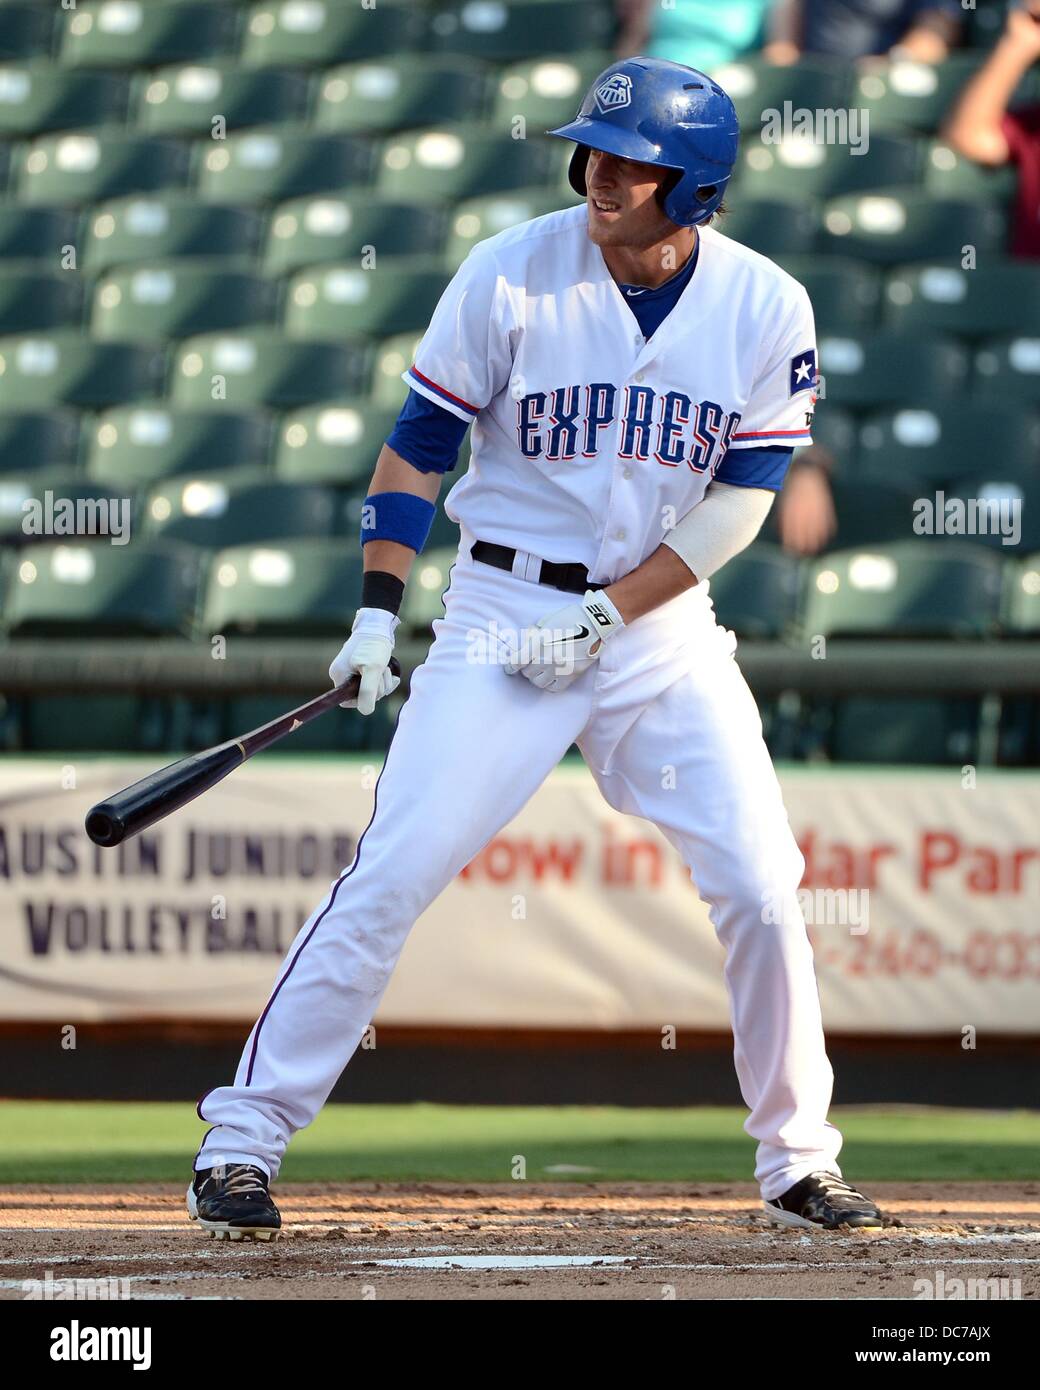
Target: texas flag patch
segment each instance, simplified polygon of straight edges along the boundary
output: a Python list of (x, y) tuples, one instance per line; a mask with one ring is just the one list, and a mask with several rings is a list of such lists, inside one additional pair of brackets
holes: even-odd
[(791, 396), (802, 390), (815, 390), (817, 385), (817, 375), (816, 354), (815, 350), (810, 350), (797, 355), (791, 359), (790, 369), (789, 392)]

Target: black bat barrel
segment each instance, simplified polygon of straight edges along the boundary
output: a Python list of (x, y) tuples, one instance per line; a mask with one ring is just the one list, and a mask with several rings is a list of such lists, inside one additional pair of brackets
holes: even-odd
[(210, 749), (187, 757), (151, 774), (93, 807), (87, 814), (85, 826), (89, 838), (98, 845), (108, 847), (119, 844), (126, 838), (146, 828), (195, 798), (218, 782), (245, 759), (245, 750), (240, 742), (231, 741)]

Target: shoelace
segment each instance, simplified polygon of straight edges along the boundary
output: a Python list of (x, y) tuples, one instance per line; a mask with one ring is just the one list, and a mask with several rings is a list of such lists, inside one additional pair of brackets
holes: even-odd
[(827, 1198), (847, 1201), (869, 1202), (864, 1196), (843, 1179), (834, 1174), (827, 1172), (820, 1172), (812, 1175), (820, 1184)]
[(266, 1190), (262, 1175), (257, 1169), (249, 1165), (229, 1165), (225, 1172), (225, 1177), (222, 1185), (229, 1194), (237, 1196), (252, 1194), (264, 1194)]

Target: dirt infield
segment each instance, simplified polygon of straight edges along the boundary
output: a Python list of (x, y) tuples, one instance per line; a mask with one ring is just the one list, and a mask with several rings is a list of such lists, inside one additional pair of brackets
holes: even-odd
[(185, 1220), (182, 1189), (171, 1186), (0, 1188), (0, 1299), (24, 1299), (30, 1281), (120, 1280), (106, 1289), (134, 1299), (422, 1299), (919, 1298), (927, 1287), (948, 1298), (958, 1293), (956, 1282), (1007, 1280), (1006, 1286), (976, 1284), (969, 1296), (1040, 1298), (1040, 1184), (872, 1184), (869, 1191), (903, 1225), (879, 1232), (834, 1234), (782, 1231), (768, 1225), (754, 1188), (746, 1184), (638, 1184), (408, 1185), (371, 1183), (348, 1185), (287, 1185), (275, 1191), (286, 1223), (282, 1240), (270, 1245), (216, 1242)]

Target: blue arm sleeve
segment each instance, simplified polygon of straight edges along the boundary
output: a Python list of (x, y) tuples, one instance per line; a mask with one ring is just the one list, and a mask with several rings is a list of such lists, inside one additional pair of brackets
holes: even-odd
[(411, 389), (387, 442), (391, 448), (420, 472), (446, 473), (455, 467), (468, 423)]
[(757, 448), (728, 450), (715, 475), (715, 480), (727, 484), (780, 491), (793, 454), (793, 449), (788, 447), (765, 447)]

